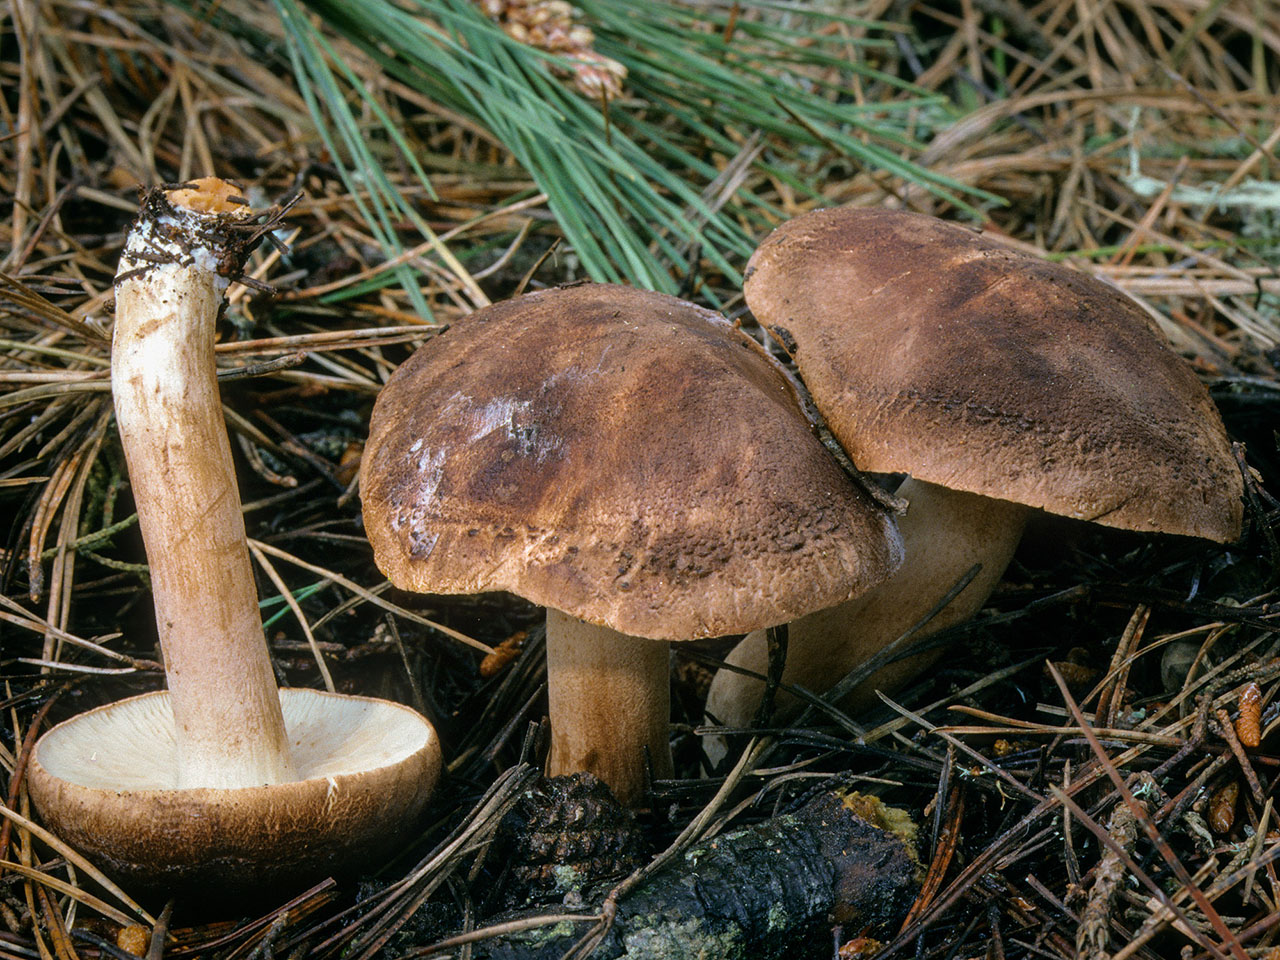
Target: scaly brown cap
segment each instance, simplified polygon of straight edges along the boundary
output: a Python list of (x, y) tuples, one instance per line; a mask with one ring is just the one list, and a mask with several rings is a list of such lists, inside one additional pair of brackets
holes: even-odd
[(611, 285), (585, 285), (536, 293), (482, 309), (425, 345), (393, 375), (375, 406), (361, 480), (365, 525), (379, 565), (397, 587), (421, 592), (468, 593), (502, 590), (633, 636), (678, 640), (743, 632), (781, 622), (854, 596), (885, 578), (900, 563), (900, 544), (889, 520), (844, 475), (813, 435), (781, 370), (720, 316), (672, 297)]
[(748, 264), (745, 291), (752, 312), (786, 344), (828, 424), (861, 470), (905, 473), (930, 482), (1126, 529), (1175, 533), (1228, 542), (1241, 532), (1242, 484), (1220, 417), (1187, 363), (1172, 351), (1139, 306), (1099, 280), (1020, 252), (937, 218), (895, 211), (846, 207), (814, 211), (782, 225), (765, 240)]

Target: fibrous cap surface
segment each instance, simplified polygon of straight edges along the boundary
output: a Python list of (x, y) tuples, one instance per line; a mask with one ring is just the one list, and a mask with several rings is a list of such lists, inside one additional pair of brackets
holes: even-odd
[(1172, 352), (1139, 305), (1103, 282), (931, 217), (895, 211), (844, 207), (811, 212), (782, 225), (761, 244), (748, 265), (745, 292), (754, 316), (793, 350), (798, 367), (824, 417), (859, 469), (875, 472), (904, 472), (930, 482), (1126, 529), (1167, 532), (1227, 541), (1240, 535), (1242, 483), (1223, 425), (1206, 391), (1185, 361)]
[(480, 310), (419, 349), (392, 377), (375, 406), (361, 483), (366, 529), (380, 567), (398, 587), (422, 592), (465, 593), (503, 590), (631, 635), (676, 640), (741, 632), (778, 623), (857, 594), (883, 579), (900, 561), (900, 544), (889, 520), (851, 483), (812, 434), (789, 383), (776, 365), (720, 316), (669, 296), (609, 285), (584, 285), (533, 294)]

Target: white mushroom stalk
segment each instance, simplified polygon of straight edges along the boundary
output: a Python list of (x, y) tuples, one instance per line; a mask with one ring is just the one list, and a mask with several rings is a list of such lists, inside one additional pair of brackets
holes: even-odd
[(589, 770), (610, 786), (621, 802), (632, 806), (640, 800), (646, 783), (645, 756), (656, 779), (670, 778), (674, 767), (669, 738), (669, 643), (635, 637), (548, 608), (546, 637), (552, 741), (547, 775), (554, 776)]
[(198, 899), (203, 905), (273, 895), (286, 885), (350, 873), (393, 849), (411, 834), (441, 769), (440, 742), (426, 719), (398, 703), (306, 690), (277, 690), (265, 642), (215, 373), (214, 329), (225, 291), (262, 235), (277, 226), (281, 208), (260, 222), (230, 185), (214, 179), (146, 194), (117, 276), (117, 318), (113, 348), (113, 386), (117, 415), (148, 557), (169, 688), (82, 712), (47, 731), (32, 749), (26, 780), (31, 797), (47, 827), (115, 879), (159, 896)]
[(275, 681), (264, 638), (232, 459), (215, 375), (214, 334), (225, 291), (262, 233), (239, 192), (223, 181), (209, 178), (182, 190), (154, 191), (147, 197), (128, 238), (116, 281), (116, 317), (112, 354), (112, 386), (116, 415), (148, 557), (159, 635), (176, 724), (179, 787), (247, 787), (295, 780)]
[[(877, 654), (929, 614), (957, 582), (976, 564), (981, 569), (959, 594), (927, 623), (921, 637), (969, 619), (982, 608), (1012, 558), (1031, 510), (1023, 505), (960, 491), (909, 478), (896, 491), (910, 505), (898, 525), (905, 553), (904, 565), (885, 582), (853, 600), (802, 617), (789, 625), (787, 658), (781, 681), (818, 693), (828, 690), (843, 672)], [(763, 696), (764, 682), (743, 674), (720, 669), (714, 678), (707, 700), (707, 714), (729, 727), (746, 727), (751, 723)], [(875, 689), (894, 690), (938, 657), (930, 652), (885, 666), (852, 692), (841, 705), (859, 710), (875, 703)], [(764, 675), (768, 669), (768, 650), (763, 630), (748, 635), (731, 653), (725, 662)], [(797, 706), (797, 699), (780, 692), (777, 703), (784, 714)]]

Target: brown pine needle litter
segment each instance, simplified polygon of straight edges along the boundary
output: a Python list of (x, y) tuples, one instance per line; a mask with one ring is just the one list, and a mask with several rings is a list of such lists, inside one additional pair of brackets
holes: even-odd
[[(833, 0), (806, 12), (768, 2), (500, 4), (452, 0), (337, 5), (319, 0), (8, 0), (0, 15), (0, 960), (212, 960), (480, 956), (494, 937), (577, 918), (587, 952), (641, 875), (611, 878), (598, 899), (504, 922), (499, 895), (508, 879), (488, 848), (503, 815), (536, 775), (546, 746), (543, 647), (538, 611), (508, 597), (442, 598), (398, 594), (377, 574), (361, 526), (355, 475), (377, 389), (412, 350), (479, 305), (580, 278), (619, 279), (676, 292), (750, 322), (738, 290), (750, 247), (780, 220), (831, 203), (905, 207), (974, 225), (1022, 248), (1104, 278), (1136, 299), (1208, 386), (1235, 441), (1246, 484), (1246, 535), (1232, 546), (1158, 539), (1040, 518), (979, 618), (928, 639), (963, 652), (863, 716), (811, 708), (801, 724), (735, 737), (726, 768), (708, 771), (700, 751), (705, 685), (726, 644), (686, 644), (673, 671), (674, 780), (653, 782), (638, 822), (663, 865), (693, 843), (787, 811), (834, 782), (877, 795), (918, 822), (922, 891), (899, 927), (874, 937), (830, 923), (815, 935), (810, 954), (932, 958), (1234, 958), (1280, 956), (1280, 836), (1272, 809), (1280, 773), (1280, 500), (1280, 6), (1268, 0)], [(238, 179), (257, 209), (294, 200), (231, 293), (216, 352), (271, 652), (280, 682), (397, 699), (425, 712), (441, 732), (447, 772), (420, 837), (362, 881), (285, 891), (256, 911), (214, 917), (133, 898), (41, 826), (22, 785), (35, 735), (74, 712), (161, 686), (145, 560), (107, 393), (115, 262), (141, 186), (209, 174)], [(360, 36), (363, 18), (394, 9), (400, 33)], [(574, 53), (603, 70), (593, 87)]]

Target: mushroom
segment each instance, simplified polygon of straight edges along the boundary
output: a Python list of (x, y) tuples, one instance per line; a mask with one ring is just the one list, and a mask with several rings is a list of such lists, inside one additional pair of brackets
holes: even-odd
[(852, 597), (883, 579), (898, 564), (898, 539), (887, 517), (846, 477), (813, 435), (782, 369), (720, 316), (669, 296), (610, 285), (584, 285), (536, 293), (482, 309), (422, 346), (390, 379), (375, 405), (360, 485), (366, 528), (380, 569), (402, 590), (451, 594), (506, 590), (546, 607), (552, 775), (586, 770), (604, 780), (624, 802), (634, 804), (643, 790), (645, 749), (658, 777), (670, 775), (668, 643), (764, 628)]
[(119, 877), (149, 888), (248, 891), (282, 881), (316, 877), (386, 851), (414, 823), (439, 773), (441, 752), (432, 726), (413, 710), (395, 703), (307, 690), (277, 690), (263, 634), (232, 460), (215, 377), (214, 334), (224, 292), (265, 230), (234, 186), (211, 177), (178, 189), (149, 191), (128, 237), (119, 269), (112, 360), (113, 400), (148, 559), (168, 689), (90, 710), (52, 728), (35, 745), (28, 776), (30, 792), (42, 816), (55, 832)]
[[(788, 350), (832, 432), (860, 470), (909, 475), (897, 492), (910, 503), (900, 523), (907, 559), (892, 580), (850, 602), (791, 624), (784, 680), (820, 692), (919, 622), (975, 563), (982, 571), (926, 628), (932, 632), (966, 619), (980, 609), (1010, 560), (1029, 512), (1036, 509), (1114, 527), (1228, 541), (1240, 535), (1243, 485), (1223, 425), (1204, 387), (1135, 302), (1099, 280), (1023, 253), (931, 216), (845, 207), (811, 212), (782, 225), (763, 242), (748, 264), (745, 294), (754, 315)], [(707, 713), (731, 726), (748, 724), (763, 689), (760, 681), (724, 670), (712, 682)], [(847, 703), (871, 703), (873, 687), (895, 687), (932, 660), (919, 657), (881, 669)], [(728, 662), (760, 673), (766, 663), (763, 637), (750, 636), (731, 653)]]

